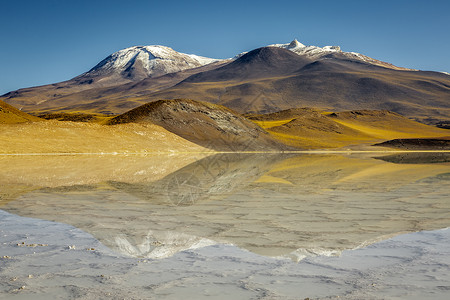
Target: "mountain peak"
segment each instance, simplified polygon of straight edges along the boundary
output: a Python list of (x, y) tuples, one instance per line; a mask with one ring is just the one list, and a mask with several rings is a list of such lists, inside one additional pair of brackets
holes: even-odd
[(267, 47), (272, 47), (283, 48), (291, 51), (302, 56), (315, 60), (319, 60), (323, 58), (329, 58), (330, 56), (339, 57), (345, 59), (360, 61), (374, 65), (392, 69), (405, 70), (411, 70), (405, 68), (397, 67), (391, 64), (368, 57), (359, 53), (353, 52), (343, 52), (339, 46), (326, 46), (322, 47), (314, 46), (307, 46), (301, 43), (295, 38), (292, 42), (284, 44), (272, 44)]
[(188, 69), (199, 67), (219, 60), (208, 58), (190, 54), (180, 53), (167, 46), (154, 45), (148, 46), (134, 46), (120, 50), (108, 56), (84, 75), (84, 77), (103, 75), (104, 76), (113, 76), (137, 80), (151, 77), (155, 77)]
[(287, 49), (291, 51), (300, 55), (305, 55), (310, 58), (317, 59), (334, 52), (341, 52), (340, 47), (338, 46), (327, 46), (323, 47), (313, 46), (307, 46), (301, 43), (295, 38), (292, 42), (284, 44), (273, 44), (268, 47), (274, 47)]
[(308, 64), (312, 62), (309, 58), (300, 56), (289, 50), (279, 47), (261, 47), (245, 53), (240, 56), (231, 62), (219, 68), (193, 75), (187, 78), (184, 82), (220, 81), (233, 80), (246, 80), (291, 74)]
[(281, 47), (261, 47), (246, 53), (236, 60), (236, 62), (242, 61), (245, 62), (250, 62), (252, 63), (256, 61), (258, 62), (262, 62), (266, 64), (272, 64), (275, 66), (281, 64), (285, 61), (298, 60), (299, 58), (295, 54), (288, 50)]
[(288, 49), (301, 47), (305, 47), (306, 46), (301, 43), (297, 41), (299, 40), (295, 39), (287, 46)]

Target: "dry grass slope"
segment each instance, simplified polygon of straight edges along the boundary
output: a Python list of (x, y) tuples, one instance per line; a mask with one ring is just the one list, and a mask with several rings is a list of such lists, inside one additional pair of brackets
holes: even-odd
[(184, 139), (170, 132), (159, 126), (151, 124), (137, 124), (133, 123), (114, 126), (109, 126), (91, 123), (73, 122), (65, 122), (50, 120), (51, 121), (17, 124), (3, 124), (0, 133), (0, 154), (56, 153), (139, 153), (170, 152), (199, 152), (208, 150)]
[(2, 101), (0, 101), (0, 124), (10, 124), (19, 123), (32, 122), (43, 121), (40, 118), (27, 114)]
[(400, 138), (444, 137), (449, 135), (448, 130), (422, 124), (408, 119), (398, 114), (387, 111), (378, 111), (366, 110), (331, 113), (308, 108), (292, 109), (264, 115), (247, 115), (251, 120), (265, 129), (276, 138), (287, 145), (305, 149), (334, 148), (348, 147), (352, 148), (371, 145), (377, 142)]
[[(226, 107), (212, 103), (183, 99), (161, 100), (146, 104), (114, 118), (106, 116), (82, 114), (78, 113), (45, 115), (51, 120), (47, 121), (24, 113), (7, 104), (0, 102), (0, 122), (2, 126), (0, 134), (0, 153), (140, 153), (177, 151), (181, 152), (224, 151), (269, 151), (313, 149), (373, 149), (371, 145), (391, 140), (397, 140), (390, 143), (379, 144), (379, 146), (408, 149), (432, 149), (437, 150), (448, 149), (448, 130), (421, 124), (389, 111), (359, 110), (332, 113), (313, 108), (295, 108), (268, 114), (248, 114), (244, 117)], [(440, 141), (435, 144), (432, 139)], [(59, 119), (71, 121), (55, 121)]]

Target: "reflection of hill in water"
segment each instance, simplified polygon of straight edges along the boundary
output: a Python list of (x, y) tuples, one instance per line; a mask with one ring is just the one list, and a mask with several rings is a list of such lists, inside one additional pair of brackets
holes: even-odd
[(150, 201), (156, 203), (183, 206), (193, 205), (197, 202), (202, 201), (210, 201), (214, 199), (221, 199), (243, 189), (269, 171), (271, 167), (277, 162), (289, 156), (280, 154), (219, 154), (205, 158), (182, 168), (153, 183), (128, 183), (112, 181), (108, 183), (112, 186), (124, 192), (128, 193), (141, 199)]
[(102, 182), (113, 180), (127, 182), (149, 182), (159, 180), (181, 168), (209, 155), (205, 153), (193, 153), (189, 154), (176, 154), (171, 155), (165, 154), (141, 155), (106, 155), (102, 156), (88, 155), (10, 156), (0, 156), (0, 206), (22, 194), (45, 187), (62, 187), (66, 189), (73, 186), (88, 185), (95, 186)]
[(107, 178), (108, 184), (99, 184), (82, 187), (48, 188), (26, 194), (6, 204), (2, 209), (22, 216), (33, 217), (68, 223), (89, 232), (106, 245), (119, 252), (134, 256), (151, 257), (165, 257), (187, 248), (204, 246), (216, 242), (231, 243), (259, 254), (271, 256), (288, 256), (294, 259), (319, 253), (332, 254), (404, 232), (436, 229), (450, 226), (448, 194), (448, 176), (438, 176), (450, 171), (449, 164), (397, 164), (369, 158), (335, 155), (230, 155), (223, 154), (205, 158), (180, 168), (176, 171), (156, 181), (148, 180), (137, 182), (131, 180), (112, 181)]
[(405, 152), (403, 153), (395, 154), (391, 155), (387, 155), (379, 157), (375, 157), (388, 162), (406, 164), (411, 163), (411, 164), (426, 163), (426, 164), (433, 163), (450, 163), (450, 152), (432, 153), (417, 153), (413, 152), (411, 153)]

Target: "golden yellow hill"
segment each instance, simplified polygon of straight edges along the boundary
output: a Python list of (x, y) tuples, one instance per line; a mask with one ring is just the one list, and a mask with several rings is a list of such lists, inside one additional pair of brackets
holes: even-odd
[(188, 152), (211, 151), (184, 139), (170, 132), (159, 126), (151, 124), (137, 124), (133, 123), (110, 126), (91, 123), (52, 121), (17, 124), (2, 124), (0, 134), (0, 153), (7, 154), (46, 153), (128, 153), (177, 152)]
[(301, 109), (293, 109), (265, 115), (253, 115), (247, 116), (253, 121), (269, 132), (274, 137), (286, 144), (294, 147), (306, 149), (338, 148), (343, 147), (368, 146), (381, 141), (402, 138), (417, 138), (444, 137), (450, 135), (448, 130), (422, 124), (411, 120), (390, 111), (382, 111), (364, 110), (333, 113), (329, 113), (314, 109), (305, 108)]
[(28, 122), (43, 121), (40, 118), (27, 114), (2, 101), (0, 101), (0, 124), (6, 124), (23, 123)]
[[(76, 120), (81, 122), (45, 120), (24, 113), (7, 104), (0, 102), (0, 154), (51, 153), (147, 153), (176, 151), (181, 152), (197, 152), (217, 150), (224, 151), (259, 151), (350, 148), (354, 150), (369, 149), (374, 144), (396, 139), (408, 139), (410, 143), (413, 139), (436, 138), (441, 140), (450, 135), (448, 130), (421, 124), (389, 111), (362, 110), (332, 113), (312, 108), (296, 108), (263, 115), (245, 115), (247, 119), (223, 106), (190, 100), (179, 99), (152, 102), (113, 118), (104, 115), (70, 114), (57, 114), (46, 117), (67, 120)], [(392, 143), (381, 146), (396, 147)], [(435, 150), (429, 144), (427, 150)], [(416, 148), (408, 146), (410, 150)]]

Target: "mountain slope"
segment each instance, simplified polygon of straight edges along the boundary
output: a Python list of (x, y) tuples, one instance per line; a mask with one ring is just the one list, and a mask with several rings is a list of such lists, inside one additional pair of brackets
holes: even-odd
[(270, 151), (287, 149), (287, 147), (277, 142), (266, 132), (258, 126), (246, 119), (238, 115), (226, 107), (191, 100), (181, 99), (174, 100), (162, 100), (143, 105), (128, 112), (112, 119), (107, 123), (111, 125), (129, 123), (149, 123), (158, 125), (173, 133), (185, 139), (207, 148), (223, 151)]
[(213, 70), (200, 73), (191, 76), (184, 81), (191, 83), (197, 82), (226, 81), (230, 80), (235, 81), (240, 81), (252, 79), (288, 75), (314, 61), (282, 48), (268, 47), (263, 47), (251, 51), (241, 56), (234, 61), (222, 67)]
[[(173, 86), (190, 76), (197, 73), (210, 70), (225, 65), (229, 61), (220, 61), (200, 67), (167, 74), (155, 78), (151, 77), (136, 82), (134, 81), (119, 85), (102, 87), (89, 89), (58, 96), (47, 101), (42, 101), (37, 104), (19, 102), (17, 107), (23, 107), (23, 111), (46, 112), (83, 112), (109, 114), (116, 114), (125, 112), (148, 102), (149, 101), (142, 101), (142, 97), (152, 92), (164, 90)], [(16, 103), (19, 98), (13, 98)]]

